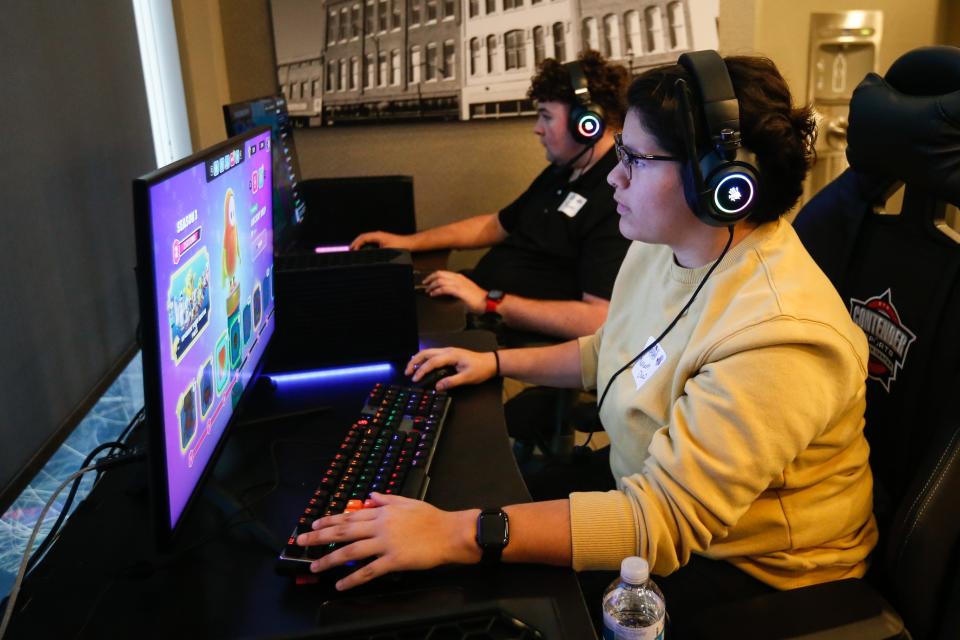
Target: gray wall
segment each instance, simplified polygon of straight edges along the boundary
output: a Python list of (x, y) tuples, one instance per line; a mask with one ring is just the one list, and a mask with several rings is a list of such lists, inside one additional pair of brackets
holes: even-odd
[(0, 105), (0, 122), (4, 123), (2, 231), (0, 235), (0, 272), (3, 276), (0, 324), (0, 504), (1, 513), (96, 400), (133, 351), (138, 318), (131, 179), (155, 168), (155, 158), (132, 4), (127, 0), (87, 3), (41, 1), (5, 3), (0, 28), (0, 60), (4, 60), (1, 82), (5, 89)]

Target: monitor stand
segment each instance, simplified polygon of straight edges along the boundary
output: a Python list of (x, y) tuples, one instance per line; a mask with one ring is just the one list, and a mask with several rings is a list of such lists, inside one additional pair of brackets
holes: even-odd
[[(206, 483), (202, 494), (210, 506), (222, 514), (226, 523), (224, 532), (232, 535), (239, 539), (246, 539), (259, 545), (278, 555), (283, 548), (283, 542), (258, 519), (254, 517), (251, 507), (244, 504), (231, 493), (213, 480)], [(233, 525), (229, 524), (234, 519), (238, 517), (245, 512), (250, 515), (250, 520), (240, 521)]]

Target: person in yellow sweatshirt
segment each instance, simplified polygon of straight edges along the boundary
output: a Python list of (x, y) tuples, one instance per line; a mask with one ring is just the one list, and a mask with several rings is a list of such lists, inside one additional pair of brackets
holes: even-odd
[(662, 582), (670, 611), (695, 612), (698, 585), (715, 597), (701, 607), (740, 595), (862, 576), (877, 538), (864, 421), (867, 343), (831, 284), (805, 250), (790, 224), (781, 218), (799, 199), (816, 132), (810, 109), (793, 107), (788, 87), (772, 62), (762, 58), (732, 57), (725, 60), (738, 102), (743, 147), (755, 155), (760, 181), (753, 213), (729, 227), (713, 226), (694, 214), (684, 194), (682, 174), (689, 156), (678, 118), (684, 112), (678, 78), (693, 88), (697, 153), (711, 151), (694, 83), (682, 64), (647, 70), (632, 83), (628, 95), (629, 110), (617, 146), (619, 161), (607, 178), (614, 187), (621, 233), (633, 241), (615, 283), (608, 319), (596, 334), (549, 347), (478, 353), (455, 349), (428, 349), (414, 356), (406, 370), (416, 380), (439, 366), (454, 366), (457, 373), (439, 382), (438, 389), (483, 381), (499, 373), (543, 385), (601, 390), (601, 418), (610, 439), (610, 491), (573, 492), (565, 499), (504, 506), (501, 514), (484, 514), (480, 528), (499, 533), (498, 521), (510, 519), (507, 544), (477, 543), (480, 509), (446, 513), (424, 502), (373, 493), (368, 510), (318, 519), (299, 544), (353, 542), (314, 562), (314, 572), (362, 557), (376, 558), (337, 583), (347, 589), (388, 572), (481, 561), (536, 562), (570, 566), (577, 570), (616, 569), (624, 556), (643, 555)]

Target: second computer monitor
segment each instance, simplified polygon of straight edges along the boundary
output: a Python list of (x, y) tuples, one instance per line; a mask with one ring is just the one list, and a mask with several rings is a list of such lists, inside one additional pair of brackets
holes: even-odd
[(273, 139), (273, 172), (274, 176), (273, 195), (273, 211), (276, 249), (280, 252), (293, 250), (298, 241), (298, 231), (304, 220), (306, 209), (299, 184), (300, 171), (285, 100), (282, 96), (270, 96), (223, 106), (224, 118), (228, 136), (235, 136), (258, 126), (270, 126)]

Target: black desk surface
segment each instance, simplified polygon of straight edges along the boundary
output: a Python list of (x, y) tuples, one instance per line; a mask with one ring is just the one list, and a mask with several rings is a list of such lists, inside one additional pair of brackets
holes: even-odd
[[(274, 558), (326, 464), (378, 376), (369, 376), (331, 382), (283, 385), (272, 395), (262, 397), (244, 413), (249, 422), (233, 428), (202, 497), (189, 511), (180, 540), (169, 554), (154, 551), (145, 464), (136, 464), (111, 471), (71, 518), (61, 538), (23, 587), (8, 638), (139, 637), (297, 637), (312, 630), (388, 621), (411, 612), (429, 614), (497, 602), (552, 638), (592, 638), (594, 633), (573, 570), (532, 565), (505, 565), (492, 571), (477, 567), (449, 567), (385, 577), (367, 586), (338, 594), (327, 581), (302, 587), (274, 573)], [(426, 500), (442, 508), (452, 509), (530, 501), (506, 437), (499, 383), (492, 381), (479, 386), (454, 390), (452, 410), (438, 447)], [(482, 350), (494, 348), (493, 336), (482, 331), (448, 335), (441, 341)], [(326, 410), (311, 416), (267, 422), (253, 422), (258, 414), (327, 406)]]
[[(421, 333), (462, 331), (466, 326), (467, 313), (465, 305), (455, 298), (448, 296), (432, 298), (423, 291), (416, 291), (416, 304), (418, 328)], [(415, 272), (415, 281), (419, 282), (424, 277), (433, 271), (446, 269), (450, 250), (438, 250), (411, 254)]]

